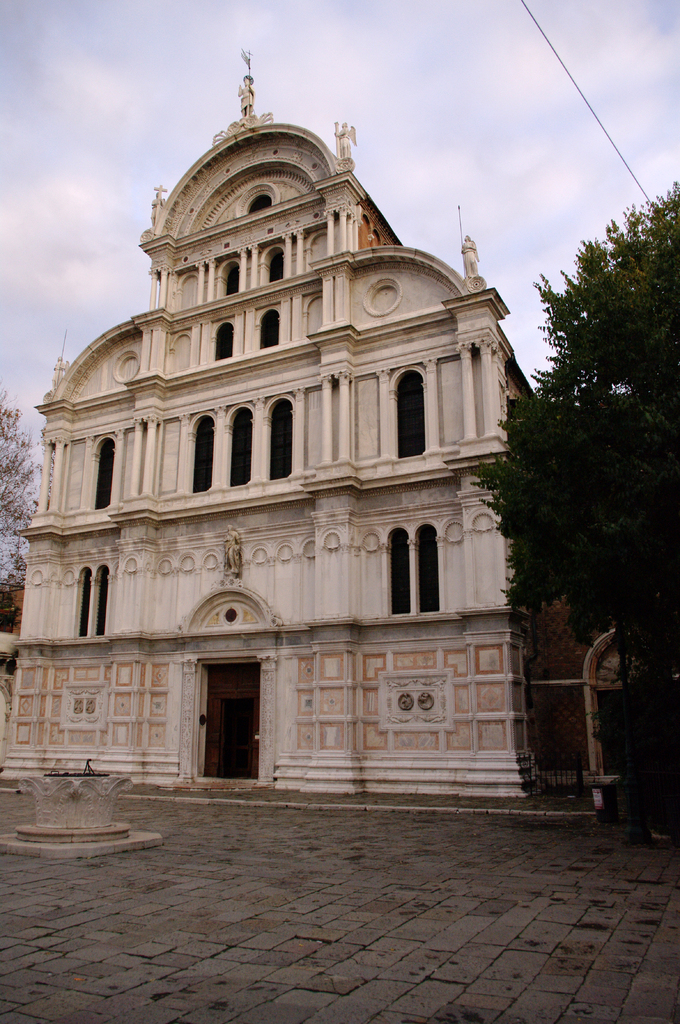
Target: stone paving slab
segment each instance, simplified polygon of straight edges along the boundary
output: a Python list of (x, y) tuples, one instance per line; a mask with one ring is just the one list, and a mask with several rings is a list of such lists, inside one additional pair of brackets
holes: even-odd
[[(369, 1024), (576, 1024), (581, 1021), (627, 1024), (680, 1024), (680, 852), (664, 842), (652, 848), (626, 847), (621, 827), (596, 825), (592, 815), (468, 814), (392, 802), (390, 813), (342, 813), (317, 801), (313, 808), (255, 799), (239, 801), (177, 798), (127, 801), (125, 813), (137, 830), (159, 830), (164, 846), (83, 860), (57, 861), (0, 855), (0, 1024)], [(32, 818), (32, 800), (5, 790), (0, 797), (4, 831)]]

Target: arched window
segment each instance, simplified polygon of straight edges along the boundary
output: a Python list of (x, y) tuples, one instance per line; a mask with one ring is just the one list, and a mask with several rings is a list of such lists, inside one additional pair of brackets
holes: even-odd
[(439, 574), (437, 536), (435, 528), (430, 525), (423, 525), (418, 532), (418, 573), (419, 595), (419, 612), (430, 612), (439, 611), (440, 607), (439, 596)]
[(251, 203), (249, 209), (248, 213), (254, 213), (271, 206), (272, 204), (272, 198), (268, 195), (263, 194), (256, 197)]
[(273, 347), (279, 344), (279, 313), (275, 310), (270, 310), (262, 316), (261, 327), (261, 348)]
[(425, 427), (423, 382), (421, 376), (414, 372), (404, 374), (399, 383), (397, 390), (398, 448), (398, 457), (402, 458), (422, 454), (425, 450)]
[(115, 445), (113, 440), (108, 437), (103, 443), (100, 449), (95, 504), (95, 509), (101, 509), (110, 506), (115, 452)]
[(391, 567), (391, 614), (402, 614), (411, 612), (410, 587), (409, 554), (408, 534), (402, 529), (397, 529), (392, 532), (390, 539)]
[(274, 408), (271, 418), (270, 479), (279, 479), (288, 477), (292, 469), (292, 407), (289, 401), (285, 400), (278, 403)]
[(210, 417), (204, 417), (199, 423), (196, 431), (193, 486), (193, 492), (197, 493), (209, 490), (212, 484), (213, 453), (214, 443), (214, 423)]
[(218, 328), (216, 339), (216, 351), (215, 356), (216, 360), (223, 360), (231, 357), (233, 353), (233, 346), (234, 328), (232, 323), (224, 323)]
[(97, 570), (96, 585), (97, 600), (96, 617), (96, 624), (95, 635), (100, 636), (105, 635), (108, 590), (109, 576), (109, 570), (107, 566), (102, 566)]
[(234, 418), (232, 436), (232, 448), (230, 482), (231, 486), (241, 486), (247, 484), (251, 477), (252, 438), (252, 412), (248, 409), (241, 409)]
[(226, 294), (229, 295), (238, 293), (239, 289), (239, 283), (240, 273), (239, 266), (235, 266), (228, 272), (226, 283)]
[(284, 256), (282, 252), (277, 252), (272, 258), (269, 265), (269, 281), (274, 282), (283, 279), (284, 273)]
[(79, 625), (78, 634), (81, 637), (86, 637), (88, 634), (90, 607), (92, 579), (92, 572), (90, 568), (85, 568), (81, 574), (80, 591)]

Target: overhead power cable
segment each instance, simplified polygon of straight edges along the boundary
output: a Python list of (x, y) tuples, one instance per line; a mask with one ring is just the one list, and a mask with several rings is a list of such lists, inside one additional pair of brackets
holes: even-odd
[(519, 0), (522, 4), (556, 57), (570, 79), (599, 125), (633, 179), (649, 203), (651, 201), (636, 176), (600, 120), (598, 116), (566, 66), (564, 62), (560, 56), (524, 0)]

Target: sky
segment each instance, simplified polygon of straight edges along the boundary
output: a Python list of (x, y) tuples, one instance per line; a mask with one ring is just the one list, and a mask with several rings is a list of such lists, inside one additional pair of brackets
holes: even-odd
[[(170, 188), (211, 145), (212, 137), (241, 115), (237, 89), (246, 70), (240, 49), (251, 50), (257, 113), (273, 112), (275, 122), (304, 125), (333, 148), (335, 120), (356, 126), (355, 173), (405, 245), (425, 250), (462, 271), (458, 206), (464, 230), (477, 242), (480, 272), (512, 311), (502, 325), (526, 375), (547, 367), (541, 303), (534, 284), (543, 274), (557, 288), (583, 240), (603, 238), (606, 225), (645, 199), (519, 0), (163, 0), (0, 0), (0, 254), (0, 376), (37, 442), (44, 420), (33, 407), (43, 400), (66, 333), (65, 358), (71, 361), (98, 335), (148, 308), (149, 261), (137, 243), (149, 224), (154, 185)], [(668, 192), (680, 169), (680, 5), (674, 0), (529, 0), (527, 4), (651, 198)]]

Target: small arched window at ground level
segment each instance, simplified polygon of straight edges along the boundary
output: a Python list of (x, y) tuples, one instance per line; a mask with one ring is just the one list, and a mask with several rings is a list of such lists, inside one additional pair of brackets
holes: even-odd
[(100, 449), (96, 492), (95, 501), (95, 509), (101, 509), (110, 506), (115, 452), (115, 445), (113, 440), (108, 437), (103, 443)]
[(252, 443), (252, 412), (248, 409), (240, 409), (234, 419), (232, 435), (232, 448), (230, 482), (230, 487), (246, 485), (250, 481), (251, 475)]
[(233, 354), (234, 325), (230, 323), (224, 323), (218, 328), (216, 339), (216, 346), (215, 359), (219, 361), (224, 359), (231, 358)]
[(199, 422), (196, 432), (194, 464), (193, 493), (205, 492), (210, 489), (212, 482), (214, 435), (214, 424), (212, 418), (206, 416)]
[(232, 267), (227, 276), (226, 283), (226, 294), (230, 295), (238, 293), (239, 289), (240, 271), (239, 266)]
[(248, 212), (253, 213), (272, 206), (272, 200), (270, 196), (265, 194), (263, 194), (256, 197), (250, 204)]
[(260, 336), (261, 338), (261, 348), (265, 348), (277, 346), (279, 342), (279, 313), (275, 310), (270, 310), (262, 316)]
[(95, 635), (100, 636), (105, 635), (109, 577), (109, 571), (108, 567), (104, 565), (98, 569), (96, 579), (96, 593), (97, 597), (96, 608), (96, 612)]
[(290, 476), (292, 469), (292, 435), (293, 419), (291, 402), (283, 400), (274, 407), (271, 418), (270, 475), (270, 479), (281, 479)]
[(391, 614), (398, 614), (411, 613), (410, 587), (409, 550), (408, 535), (404, 529), (397, 529), (392, 532), (390, 539), (391, 597)]
[(78, 622), (78, 636), (85, 638), (88, 634), (92, 580), (92, 572), (90, 568), (85, 568), (81, 574), (79, 592), (80, 600)]
[(398, 383), (397, 394), (398, 458), (404, 458), (422, 454), (425, 450), (425, 426), (423, 380), (417, 372), (411, 372), (404, 375)]
[(282, 280), (284, 275), (284, 256), (282, 252), (277, 252), (272, 258), (269, 265), (269, 283)]
[(419, 612), (430, 612), (439, 611), (440, 607), (439, 592), (439, 573), (437, 535), (434, 527), (430, 525), (423, 525), (418, 532), (418, 566)]

